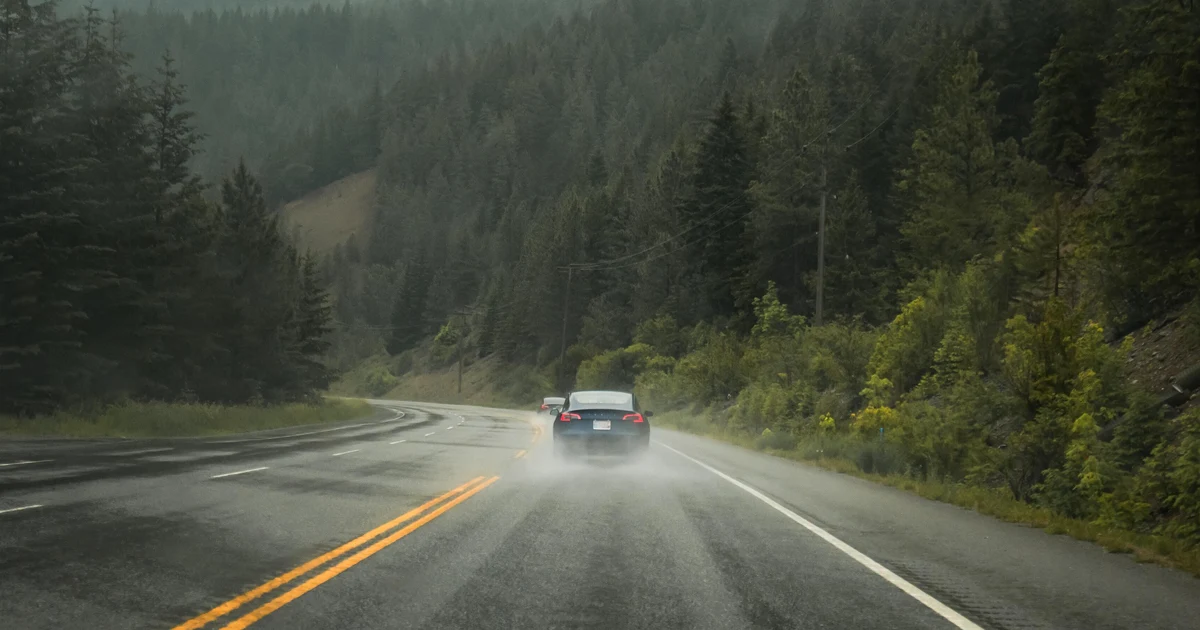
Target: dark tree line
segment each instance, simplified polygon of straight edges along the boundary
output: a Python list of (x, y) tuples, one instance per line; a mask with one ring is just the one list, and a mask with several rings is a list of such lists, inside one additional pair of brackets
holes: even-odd
[(384, 3), (241, 2), (115, 1), (96, 4), (121, 6), (123, 49), (133, 54), (134, 70), (149, 74), (164, 49), (176, 56), (180, 80), (187, 85), (197, 125), (205, 134), (192, 167), (206, 179), (217, 180), (244, 158), (251, 168), (262, 175), (268, 200), (273, 206), (375, 164), (379, 135), (378, 123), (385, 114), (378, 91), (406, 73), (420, 71), (429, 64), (465, 56), (475, 43), (518, 33), (528, 25), (591, 4), (592, 0), (521, 0), (498, 3), (487, 0), (406, 0)]
[(189, 166), (199, 139), (170, 55), (166, 56), (152, 81), (135, 76), (120, 43), (121, 26), (90, 9), (79, 19), (59, 17), (53, 3), (30, 4), (24, 0), (4, 0), (0, 14), (0, 412), (44, 412), (63, 405), (124, 397), (232, 402), (299, 400), (326, 386), (329, 376), (322, 363), (330, 309), (314, 263), (283, 240), (259, 184), (242, 164), (220, 186), (220, 204), (205, 200), (202, 183)]

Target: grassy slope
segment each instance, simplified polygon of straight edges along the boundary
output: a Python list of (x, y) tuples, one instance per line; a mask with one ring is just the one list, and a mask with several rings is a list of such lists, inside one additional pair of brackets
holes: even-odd
[(372, 370), (393, 368), (393, 360), (380, 356), (369, 359), (344, 375), (330, 388), (333, 394), (349, 396), (373, 396), (392, 399), (447, 403), (455, 403), (512, 408), (528, 408), (545, 395), (552, 395), (548, 383), (529, 368), (508, 366), (492, 358), (477, 361), (465, 367), (463, 374), (462, 393), (458, 392), (456, 366), (439, 368), (423, 367), (412, 369), (397, 377), (392, 387), (383, 392), (370, 390), (367, 379)]
[(300, 199), (286, 204), (282, 210), (285, 232), (296, 235), (301, 249), (323, 253), (346, 241), (353, 234), (362, 246), (370, 230), (373, 213), (376, 172), (372, 170), (348, 176), (313, 192)]
[(206, 404), (128, 403), (109, 407), (101, 411), (86, 413), (58, 412), (53, 415), (29, 418), (0, 417), (0, 436), (107, 437), (173, 437), (218, 435), (347, 420), (371, 413), (371, 407), (362, 401), (329, 400), (317, 405), (298, 404), (264, 407), (210, 405)]
[[(810, 457), (816, 449), (801, 446), (793, 449), (764, 449), (767, 454), (798, 461), (912, 492), (926, 498), (956, 505), (1009, 522), (1034, 526), (1053, 534), (1065, 534), (1077, 539), (1097, 543), (1110, 552), (1131, 553), (1138, 562), (1150, 562), (1186, 571), (1200, 578), (1200, 549), (1163, 536), (1141, 534), (1062, 516), (1050, 510), (1015, 500), (1005, 491), (962, 484), (918, 480), (901, 474), (878, 475), (863, 472), (855, 462), (845, 458)], [(656, 415), (655, 422), (666, 427), (716, 439), (747, 448), (756, 448), (750, 437), (718, 431), (698, 413), (674, 411)]]

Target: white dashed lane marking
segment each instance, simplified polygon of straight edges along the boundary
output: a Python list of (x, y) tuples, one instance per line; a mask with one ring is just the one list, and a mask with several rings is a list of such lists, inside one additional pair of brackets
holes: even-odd
[(221, 474), (210, 477), (211, 479), (215, 479), (220, 478), (238, 475), (254, 472), (261, 471), (269, 468), (264, 466), (245, 470)]
[(22, 511), (37, 508), (44, 507), (40, 504), (30, 505), (5, 509), (0, 509), (0, 514)]
[(0, 467), (8, 467), (41, 463), (49, 462), (53, 460), (46, 459), (48, 460), (27, 460), (12, 462), (0, 463)]

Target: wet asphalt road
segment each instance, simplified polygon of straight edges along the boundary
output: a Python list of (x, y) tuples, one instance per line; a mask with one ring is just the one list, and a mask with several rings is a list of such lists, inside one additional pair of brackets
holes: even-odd
[(222, 438), (185, 440), (0, 442), (0, 628), (903, 628), (975, 628), (1200, 629), (1200, 580), (1059, 536), (1005, 523), (888, 488), (698, 438), (655, 429), (650, 453), (641, 461), (556, 461), (540, 419), (528, 413), (416, 403), (380, 403), (375, 416), (342, 425)]

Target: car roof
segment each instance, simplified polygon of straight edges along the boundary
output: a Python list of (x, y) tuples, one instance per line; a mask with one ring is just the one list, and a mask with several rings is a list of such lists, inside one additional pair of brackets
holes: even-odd
[(635, 406), (634, 398), (631, 393), (615, 391), (597, 391), (583, 391), (571, 393), (569, 406), (571, 410), (584, 409), (611, 409), (634, 410)]
[(544, 403), (561, 403), (565, 402), (565, 398), (561, 397), (545, 397), (543, 400)]

